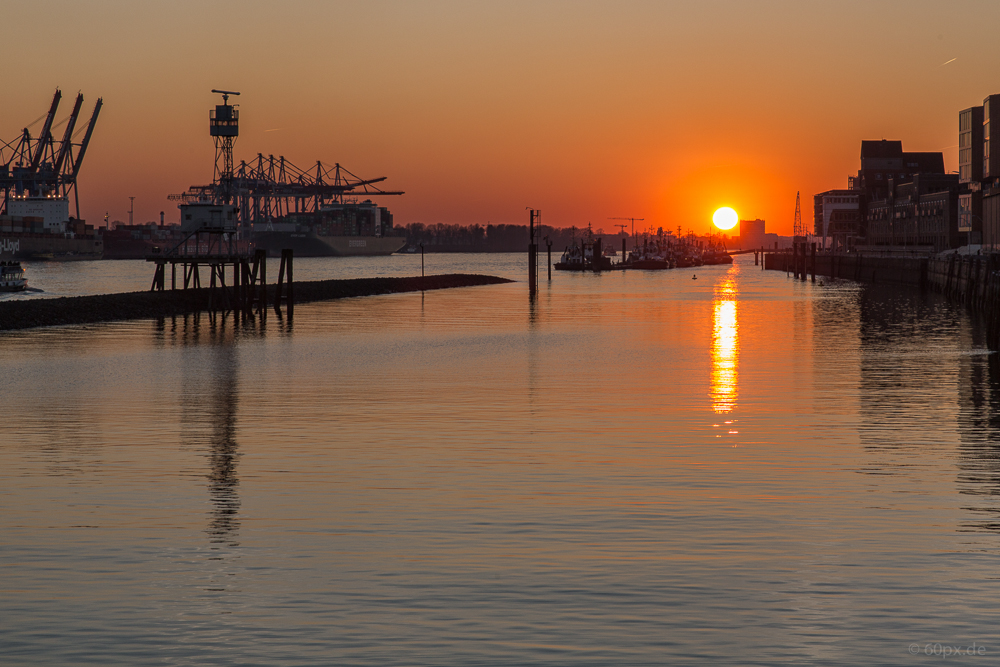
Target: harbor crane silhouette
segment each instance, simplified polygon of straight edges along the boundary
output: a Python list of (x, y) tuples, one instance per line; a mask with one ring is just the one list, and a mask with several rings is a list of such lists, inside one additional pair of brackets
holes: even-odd
[[(631, 222), (632, 226), (632, 235), (634, 239), (635, 234), (634, 225), (635, 221), (644, 221), (644, 218), (628, 217), (610, 217), (607, 219), (622, 220), (627, 220)], [(624, 225), (614, 225), (616, 226), (623, 227), (624, 229)]]

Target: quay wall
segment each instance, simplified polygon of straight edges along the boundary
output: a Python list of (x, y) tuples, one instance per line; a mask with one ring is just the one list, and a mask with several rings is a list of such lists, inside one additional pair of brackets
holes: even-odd
[(1000, 254), (974, 255), (894, 256), (858, 253), (802, 255), (779, 251), (764, 254), (764, 270), (784, 271), (806, 280), (813, 275), (852, 280), (865, 283), (892, 284), (936, 291), (955, 301), (964, 303), (974, 311), (979, 313), (986, 319), (988, 346), (994, 350), (1000, 350)]
[[(38, 298), (0, 301), (0, 331), (50, 326), (95, 323), (134, 319), (152, 319), (210, 310), (210, 288), (200, 288), (55, 298)], [(491, 276), (466, 274), (448, 274), (422, 277), (398, 278), (367, 278), (346, 280), (298, 281), (294, 282), (295, 304), (332, 299), (514, 282), (508, 279)], [(274, 303), (275, 285), (268, 285), (268, 304)]]

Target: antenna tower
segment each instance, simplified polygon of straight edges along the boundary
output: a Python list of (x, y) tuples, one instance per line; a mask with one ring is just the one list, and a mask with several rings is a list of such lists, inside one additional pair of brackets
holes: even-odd
[(806, 231), (802, 224), (800, 202), (800, 192), (797, 192), (796, 197), (793, 231), (793, 235), (796, 237), (806, 237)]
[(210, 110), (210, 133), (215, 143), (215, 168), (213, 180), (218, 203), (230, 204), (233, 196), (232, 185), (234, 167), (233, 162), (233, 144), (238, 136), (239, 128), (239, 111), (228, 103), (229, 95), (239, 96), (239, 92), (213, 89), (212, 92), (223, 95), (223, 105), (216, 105), (214, 112)]

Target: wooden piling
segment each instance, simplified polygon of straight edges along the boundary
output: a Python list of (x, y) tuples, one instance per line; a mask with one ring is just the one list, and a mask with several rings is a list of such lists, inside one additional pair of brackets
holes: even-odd
[(812, 241), (811, 246), (811, 280), (814, 284), (816, 281), (816, 243)]

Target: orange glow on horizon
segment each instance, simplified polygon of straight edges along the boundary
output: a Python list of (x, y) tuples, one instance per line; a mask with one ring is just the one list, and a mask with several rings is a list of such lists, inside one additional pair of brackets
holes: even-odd
[[(614, 228), (606, 219), (634, 215), (651, 228), (708, 234), (721, 196), (746, 219), (765, 219), (768, 232), (791, 235), (795, 198), (842, 187), (858, 167), (862, 139), (901, 139), (907, 151), (944, 151), (947, 172), (957, 167), (955, 114), (998, 90), (978, 74), (1000, 65), (1000, 51), (990, 48), (990, 20), (946, 31), (955, 16), (944, 4), (916, 13), (913, 29), (887, 35), (882, 26), (898, 19), (895, 8), (874, 6), (861, 26), (850, 12), (833, 12), (818, 4), (792, 13), (766, 2), (764, 9), (736, 5), (722, 16), (703, 3), (624, 3), (588, 3), (567, 22), (564, 9), (550, 3), (397, 3), (390, 12), (380, 3), (337, 3), (303, 0), (292, 9), (257, 0), (235, 15), (225, 4), (206, 4), (197, 23), (168, 3), (136, 3), (128, 13), (111, 4), (57, 2), (61, 9), (48, 13), (47, 48), (9, 70), (0, 139), (10, 143), (27, 127), (36, 138), (56, 86), (64, 92), (55, 127), (59, 140), (76, 90), (85, 94), (77, 141), (98, 96), (104, 104), (79, 176), (80, 215), (90, 223), (127, 221), (133, 195), (136, 222), (179, 222), (178, 203), (167, 196), (213, 181), (214, 155), (207, 114), (219, 101), (212, 88), (240, 90), (240, 132), (234, 160), (280, 155), (299, 167), (339, 163), (365, 179), (386, 176), (385, 188), (407, 194), (377, 200), (393, 212), (394, 224), (527, 224), (526, 206), (543, 210), (545, 225)], [(894, 74), (892, 93), (869, 64), (871, 54), (842, 42), (842, 33), (913, 60)], [(16, 55), (39, 51), (32, 31), (12, 31), (6, 47)], [(31, 3), (14, 3), (4, 14), (12, 26), (36, 20)], [(246, 43), (287, 44), (283, 59), (267, 49), (245, 51)], [(940, 67), (960, 50), (974, 71)], [(116, 34), (115, 48), (96, 48), (101, 34)], [(370, 33), (349, 28), (370, 25), (381, 37), (373, 54)], [(744, 46), (748, 28), (756, 38), (753, 50)], [(337, 63), (336, 85), (330, 85), (330, 63)], [(182, 34), (186, 48), (173, 48)]]

